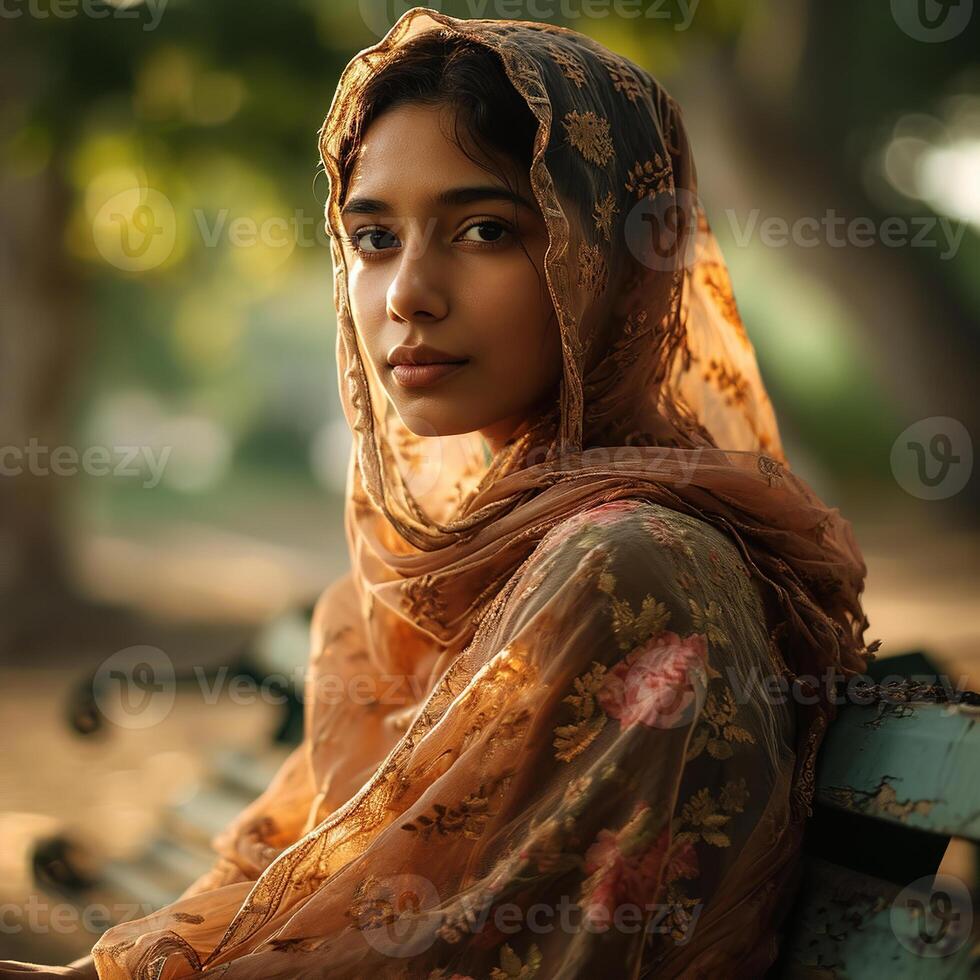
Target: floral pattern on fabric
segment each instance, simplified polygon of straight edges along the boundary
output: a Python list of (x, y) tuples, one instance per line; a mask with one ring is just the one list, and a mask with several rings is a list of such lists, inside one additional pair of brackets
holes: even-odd
[(574, 109), (565, 114), (563, 122), (569, 141), (586, 159), (598, 166), (603, 166), (613, 157), (615, 152), (610, 133), (609, 121), (591, 111), (580, 113)]
[[(272, 862), (258, 881), (228, 887), (254, 918), (234, 942), (215, 945), (205, 892), (169, 911), (170, 930), (179, 929), (188, 946), (173, 946), (159, 979), (209, 975), (205, 962), (231, 980), (261, 967), (263, 977), (284, 976), (291, 956), (322, 957), (332, 976), (593, 976), (613, 957), (663, 976), (681, 975), (693, 930), (703, 951), (727, 933), (721, 913), (727, 893), (766, 894), (762, 848), (772, 842), (763, 814), (789, 793), (790, 717), (747, 691), (751, 669), (766, 665), (768, 640), (759, 604), (730, 542), (698, 520), (640, 500), (619, 499), (589, 509), (553, 528), (525, 564), (497, 618), (484, 627), (497, 655), (481, 668), (446, 672), (377, 772), (340, 808), (350, 829), (324, 849), (310, 833)], [(298, 882), (306, 866), (317, 886), (288, 896), (292, 915), (263, 940), (259, 911), (287, 877)], [(152, 935), (152, 918), (110, 930), (100, 954), (106, 977), (116, 978), (105, 956), (125, 938)], [(362, 707), (361, 716), (345, 715), (344, 738), (352, 745), (372, 712)], [(250, 933), (254, 952), (242, 960), (231, 953)], [(710, 568), (730, 588), (725, 592), (704, 572)], [(754, 942), (756, 925), (746, 922), (744, 942)], [(270, 825), (284, 817), (270, 810)]]

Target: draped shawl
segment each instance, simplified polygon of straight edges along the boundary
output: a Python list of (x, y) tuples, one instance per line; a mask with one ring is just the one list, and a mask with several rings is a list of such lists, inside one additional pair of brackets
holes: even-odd
[[(777, 955), (779, 919), (796, 887), (800, 838), (813, 793), (814, 758), (835, 707), (821, 678), (861, 673), (876, 644), (866, 647), (860, 598), (866, 570), (850, 524), (791, 470), (719, 249), (698, 199), (695, 166), (677, 103), (646, 70), (578, 32), (542, 23), (460, 19), (415, 7), (345, 67), (319, 139), (330, 188), (326, 214), (333, 256), (339, 391), (353, 437), (344, 510), (351, 570), (322, 593), (312, 623), (303, 738), (266, 792), (214, 840), (218, 862), (172, 906), (109, 930), (93, 950), (100, 978), (394, 977), (757, 976)], [(416, 37), (429, 30), (462, 36), (491, 50), (538, 122), (529, 178), (549, 235), (544, 270), (561, 335), (563, 371), (554, 404), (526, 420), (489, 460), (479, 434), (421, 438), (407, 429), (381, 391), (351, 317), (341, 219), (341, 154), (366, 83)], [(625, 263), (639, 272), (634, 304), (618, 319), (601, 313)]]

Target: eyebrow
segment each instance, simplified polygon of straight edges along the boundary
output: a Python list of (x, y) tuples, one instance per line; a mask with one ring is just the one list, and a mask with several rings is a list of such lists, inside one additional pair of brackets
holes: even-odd
[[(494, 200), (506, 201), (536, 212), (535, 206), (524, 196), (499, 185), (483, 185), (479, 186), (458, 187), (442, 191), (435, 197), (435, 204), (446, 207), (461, 206), (479, 201)], [(355, 197), (348, 200), (341, 210), (342, 215), (354, 214), (371, 215), (395, 211), (388, 203), (376, 198)]]

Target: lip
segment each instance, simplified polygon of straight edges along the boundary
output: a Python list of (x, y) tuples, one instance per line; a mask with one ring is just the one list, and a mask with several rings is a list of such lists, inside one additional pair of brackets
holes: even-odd
[(396, 364), (392, 368), (392, 373), (397, 382), (403, 387), (410, 388), (418, 388), (427, 387), (434, 384), (465, 366), (468, 361), (456, 361), (419, 364), (405, 363)]
[(424, 344), (416, 344), (414, 345), (397, 345), (388, 352), (387, 360), (390, 365), (399, 365), (404, 364), (417, 365), (459, 363), (469, 360), (466, 357), (452, 354)]

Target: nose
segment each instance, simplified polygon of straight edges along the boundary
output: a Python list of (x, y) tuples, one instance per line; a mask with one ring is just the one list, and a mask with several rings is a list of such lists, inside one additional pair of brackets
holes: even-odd
[(396, 322), (409, 323), (416, 321), (439, 321), (448, 314), (448, 298), (444, 283), (448, 270), (445, 257), (440, 255), (438, 250), (430, 240), (419, 244), (403, 244), (395, 274), (389, 285), (386, 296), (387, 313), (390, 319)]

